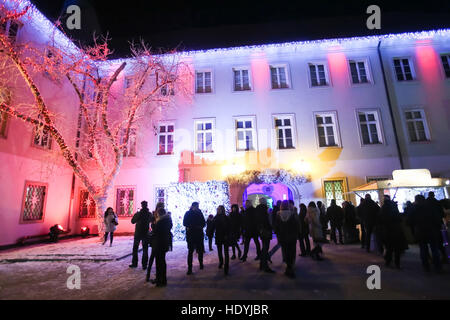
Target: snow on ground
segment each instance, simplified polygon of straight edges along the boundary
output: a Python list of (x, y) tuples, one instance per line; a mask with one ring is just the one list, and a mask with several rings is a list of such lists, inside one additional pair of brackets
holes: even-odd
[[(186, 258), (187, 250), (185, 242), (175, 242), (173, 251), (167, 254), (168, 276), (168, 286), (164, 288), (156, 288), (151, 284), (145, 282), (145, 272), (140, 268), (130, 269), (132, 241), (132, 237), (115, 237), (113, 247), (102, 246), (97, 238), (62, 241), (56, 244), (44, 244), (0, 252), (0, 299), (203, 299), (259, 299), (428, 299), (435, 298), (450, 299), (450, 276), (447, 265), (445, 274), (425, 274), (421, 269), (417, 246), (412, 246), (403, 257), (403, 271), (384, 267), (382, 258), (374, 253), (367, 253), (355, 245), (324, 245), (326, 259), (320, 262), (307, 258), (298, 257), (296, 263), (297, 277), (294, 281), (283, 276), (284, 266), (281, 262), (281, 249), (272, 257), (272, 267), (277, 273), (273, 275), (259, 272), (258, 262), (253, 260), (255, 256), (255, 250), (252, 244), (247, 262), (243, 263), (237, 260), (230, 260), (230, 275), (225, 277), (222, 270), (217, 268), (218, 262), (216, 250), (205, 253), (205, 270), (199, 270), (198, 262), (194, 253), (194, 274), (186, 277)], [(367, 277), (366, 268), (373, 264), (379, 265), (381, 269), (381, 290), (368, 290), (366, 284)], [(81, 289), (68, 289), (66, 283), (70, 276), (67, 272), (67, 268), (74, 264), (81, 268)], [(276, 243), (273, 239), (271, 247)]]

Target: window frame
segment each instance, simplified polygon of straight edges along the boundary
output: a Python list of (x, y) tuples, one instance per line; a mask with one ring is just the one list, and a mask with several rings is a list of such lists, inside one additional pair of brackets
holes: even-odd
[[(377, 145), (381, 146), (385, 145), (386, 141), (383, 130), (382, 120), (380, 110), (376, 108), (357, 108), (355, 109), (355, 113), (358, 129), (358, 135), (359, 133), (361, 147), (377, 146)], [(377, 132), (379, 143), (373, 143), (365, 144), (363, 140), (363, 136), (359, 117), (359, 113), (374, 113), (375, 115), (377, 127)], [(369, 130), (369, 137), (371, 141), (373, 139), (372, 138)]]
[[(311, 88), (328, 88), (332, 87), (332, 83), (329, 69), (328, 62), (325, 60), (317, 60), (313, 61), (308, 61), (307, 64), (307, 76), (310, 89)], [(326, 85), (320, 85), (314, 86), (312, 83), (310, 68), (311, 64), (312, 65), (316, 66), (316, 76), (318, 76), (318, 72), (317, 65), (323, 65), (324, 67), (325, 77), (326, 81)]]
[[(42, 146), (39, 144), (35, 144), (35, 138), (37, 134), (37, 129), (35, 125), (32, 130), (32, 133), (31, 146), (38, 149), (50, 151), (52, 150), (52, 138), (50, 133), (48, 132), (47, 131), (48, 137), (47, 145), (43, 146)], [(42, 141), (42, 134), (40, 137), (40, 141)]]
[[(350, 84), (353, 86), (361, 86), (370, 85), (374, 84), (371, 67), (370, 63), (369, 58), (348, 58), (347, 60), (347, 64)], [(362, 62), (365, 64), (364, 65), (366, 73), (366, 77), (368, 81), (369, 82), (362, 83), (364, 82), (353, 83), (353, 79), (350, 64), (352, 62), (356, 62), (354, 63)], [(357, 68), (358, 75), (358, 79), (360, 79), (360, 75), (359, 68)]]
[[(215, 93), (214, 84), (214, 72), (213, 68), (199, 68), (201, 69), (196, 69), (194, 72), (194, 92), (197, 96), (197, 94), (202, 95), (207, 94), (211, 94)], [(202, 73), (204, 74), (208, 72), (212, 73), (211, 74), (211, 92), (198, 92), (197, 89), (198, 89), (197, 84), (197, 73)], [(205, 78), (203, 75), (203, 84), (205, 87)]]
[[(408, 137), (409, 143), (418, 144), (428, 143), (432, 141), (431, 133), (428, 122), (426, 113), (425, 112), (424, 108), (416, 107), (411, 107), (413, 108), (408, 108), (403, 110), (403, 114), (406, 133), (407, 137)], [(411, 137), (409, 133), (408, 124), (408, 122), (415, 122), (415, 119), (408, 120), (406, 116), (407, 111), (408, 112), (417, 112), (417, 111), (421, 113), (422, 118), (421, 118), (424, 125), (424, 129), (427, 140), (417, 141), (412, 141)], [(417, 131), (414, 132), (417, 133)]]
[[(296, 123), (295, 114), (291, 113), (279, 113), (275, 114), (272, 114), (272, 131), (273, 150), (280, 151), (293, 151), (298, 149), (297, 145), (298, 141), (297, 134), (297, 127)], [(284, 148), (280, 149), (279, 147), (278, 140), (278, 130), (275, 123), (275, 120), (280, 118), (284, 119), (289, 118), (291, 119), (292, 141), (293, 148)]]
[[(83, 192), (87, 192), (89, 197), (93, 198), (92, 197), (86, 188), (79, 188), (78, 197), (78, 202), (77, 200), (78, 206), (78, 219), (96, 219), (95, 213), (94, 212), (94, 216), (90, 217), (91, 216), (83, 217), (81, 215), (81, 195)], [(88, 214), (89, 212), (89, 207), (88, 209)], [(96, 204), (93, 205), (96, 206)], [(95, 199), (94, 202), (95, 204)]]
[(347, 177), (329, 177), (327, 178), (321, 178), (322, 192), (322, 199), (324, 200), (324, 204), (328, 207), (325, 188), (325, 182), (342, 181), (343, 189), (343, 201), (347, 201), (349, 200), (348, 191), (348, 186)]
[[(396, 57), (392, 57), (392, 67), (393, 73), (395, 80), (396, 83), (412, 83), (418, 80), (418, 78), (413, 57), (409, 56), (398, 56)], [(402, 61), (403, 59), (407, 59), (411, 70), (411, 74), (412, 78), (411, 80), (398, 80), (397, 74), (395, 66), (395, 60), (398, 60)], [(403, 77), (405, 75), (404, 72), (404, 67), (402, 63), (401, 62), (402, 73)]]
[(164, 190), (164, 206), (167, 211), (167, 197), (168, 199), (167, 191), (169, 186), (167, 185), (154, 185), (154, 189), (153, 187), (154, 193), (154, 205), (155, 209), (158, 202), (157, 190), (162, 189)]
[[(123, 158), (136, 158), (137, 156), (137, 129), (135, 128), (130, 128), (130, 132), (128, 141), (125, 149), (122, 150), (122, 154)], [(120, 143), (122, 146), (125, 133), (126, 129), (122, 129), (121, 132)], [(130, 145), (134, 140), (134, 155), (130, 155), (130, 149), (131, 151)]]
[(448, 77), (445, 71), (444, 64), (442, 60), (443, 55), (444, 56), (447, 57), (447, 61), (449, 66), (449, 73), (450, 71), (450, 53), (446, 52), (448, 53), (440, 53), (439, 55), (440, 59), (440, 63), (442, 72), (444, 79), (446, 79), (450, 81), (450, 73)]
[[(23, 27), (23, 23), (19, 21), (10, 19), (9, 18), (6, 22), (5, 28), (4, 31), (8, 38), (12, 39), (12, 44), (16, 44), (18, 41), (20, 32)], [(17, 29), (16, 33), (14, 37), (11, 37), (10, 32), (12, 23), (16, 24), (17, 25)], [(2, 31), (1, 29), (0, 32)]]
[[(38, 182), (37, 181), (25, 180), (24, 190), (23, 192), (22, 199), (21, 212), (20, 210), (19, 224), (25, 224), (42, 223), (45, 221), (46, 205), (49, 191), (49, 187), (48, 183)], [(30, 185), (42, 186), (45, 187), (45, 194), (43, 202), (42, 213), (42, 218), (38, 220), (24, 220), (24, 212), (26, 199), (27, 187)]]
[[(331, 110), (329, 111), (317, 111), (313, 112), (313, 121), (315, 129), (315, 133), (317, 146), (319, 149), (328, 148), (342, 148), (342, 140), (341, 140), (339, 124), (338, 115), (336, 110)], [(320, 146), (320, 141), (317, 122), (316, 120), (318, 115), (319, 116), (327, 116), (325, 115), (330, 115), (332, 116), (334, 121), (333, 125), (334, 131), (335, 136), (334, 136), (336, 144), (335, 146)]]
[[(194, 120), (194, 154), (200, 155), (205, 154), (213, 154), (217, 151), (215, 151), (216, 147), (216, 139), (215, 135), (216, 125), (216, 118), (197, 118), (195, 119)], [(208, 123), (206, 122), (211, 122), (212, 126), (211, 125), (212, 141), (211, 143), (212, 147), (212, 151), (198, 151), (198, 140), (197, 136), (198, 132), (197, 125), (199, 123)], [(207, 130), (201, 130), (204, 132)], [(206, 143), (206, 140), (203, 142)]]
[[(131, 218), (134, 214), (136, 212), (137, 192), (137, 186), (135, 185), (117, 185), (119, 186), (115, 186), (114, 191), (115, 189), (114, 200), (115, 212), (119, 219), (120, 218)], [(134, 193), (132, 213), (128, 215), (119, 215), (117, 204), (118, 204), (118, 191), (123, 189), (127, 189), (128, 190), (132, 189)]]
[[(254, 115), (249, 115), (247, 116), (233, 116), (233, 120), (234, 136), (235, 136), (234, 143), (234, 151), (237, 153), (249, 152), (253, 152), (258, 151), (257, 126), (256, 120), (256, 116)], [(240, 121), (249, 121), (249, 119), (252, 123), (252, 129), (251, 127), (252, 135), (252, 141), (253, 149), (246, 150), (244, 149), (238, 149), (238, 133), (237, 122)], [(249, 131), (244, 128), (239, 131)]]
[[(0, 111), (0, 138), (5, 139), (9, 138), (8, 137), (8, 133), (9, 125), (11, 118), (8, 113), (4, 112), (5, 111)], [(4, 130), (3, 128), (3, 134), (1, 131), (3, 126)]]
[[(279, 90), (292, 89), (292, 85), (291, 81), (289, 65), (288, 63), (270, 63), (268, 72), (269, 72), (270, 89), (273, 90)], [(285, 72), (286, 82), (287, 87), (284, 88), (280, 86), (281, 87), (275, 88), (273, 87), (272, 78), (272, 73), (271, 69), (274, 68), (281, 68), (281, 67), (285, 68)], [(277, 74), (277, 79), (279, 83), (280, 78), (278, 72)]]
[[(252, 92), (253, 90), (253, 82), (251, 68), (250, 66), (234, 66), (236, 67), (232, 67), (232, 92), (235, 93)], [(240, 76), (241, 80), (243, 79), (242, 76), (242, 72), (243, 70), (247, 70), (248, 71), (248, 75), (249, 89), (247, 90), (235, 90), (236, 86), (235, 85), (235, 74), (234, 76), (235, 71), (240, 71)]]
[[(168, 120), (166, 121), (159, 121), (157, 124), (157, 151), (156, 155), (159, 156), (171, 156), (175, 154), (175, 121)], [(174, 128), (172, 134), (171, 132), (173, 142), (172, 151), (172, 153), (160, 153), (160, 136), (164, 135), (164, 136), (168, 137), (169, 133), (168, 132), (162, 133), (160, 131), (160, 126), (164, 126), (166, 127), (170, 126), (171, 124)], [(168, 142), (167, 144), (168, 139), (166, 138), (166, 145), (165, 149), (167, 150)]]

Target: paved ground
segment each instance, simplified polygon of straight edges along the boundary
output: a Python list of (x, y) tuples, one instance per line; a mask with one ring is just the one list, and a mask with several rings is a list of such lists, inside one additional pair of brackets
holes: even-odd
[[(168, 273), (168, 287), (159, 289), (144, 281), (145, 273), (142, 269), (128, 269), (131, 257), (127, 256), (131, 251), (132, 237), (116, 237), (113, 248), (101, 246), (96, 238), (63, 241), (57, 244), (37, 245), (18, 250), (0, 251), (0, 299), (202, 299), (374, 299), (450, 299), (450, 268), (446, 264), (444, 274), (424, 273), (421, 269), (417, 246), (412, 246), (403, 257), (403, 270), (385, 268), (381, 257), (373, 253), (367, 253), (355, 245), (324, 245), (324, 251), (326, 259), (322, 261), (314, 261), (310, 258), (297, 257), (296, 266), (297, 279), (293, 280), (285, 278), (280, 249), (272, 258), (272, 268), (278, 272), (274, 275), (258, 272), (258, 263), (252, 259), (255, 255), (253, 246), (246, 264), (234, 259), (231, 263), (230, 274), (227, 278), (217, 267), (216, 251), (205, 253), (205, 270), (200, 270), (194, 258), (194, 274), (186, 277), (186, 246), (184, 242), (174, 243), (174, 250), (167, 255)], [(381, 266), (381, 290), (368, 290), (366, 284), (367, 277), (366, 268), (373, 264)], [(81, 271), (81, 289), (68, 289), (66, 284), (69, 276), (66, 269), (73, 264), (79, 266)]]

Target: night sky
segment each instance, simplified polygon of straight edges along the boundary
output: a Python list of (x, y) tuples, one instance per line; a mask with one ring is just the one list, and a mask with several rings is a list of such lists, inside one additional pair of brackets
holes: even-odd
[[(93, 38), (93, 34), (109, 35), (111, 46), (114, 50), (114, 56), (129, 56), (129, 41), (137, 41), (142, 38), (155, 49), (171, 49), (176, 47), (180, 50), (200, 49), (301, 40), (306, 40), (391, 33), (395, 32), (418, 31), (450, 27), (450, 0), (408, 1), (338, 0), (290, 1), (261, 0), (257, 1), (231, 0), (189, 1), (174, 0), (170, 1), (134, 0), (125, 1), (121, 4), (111, 1), (77, 0), (33, 0), (32, 2), (50, 19), (54, 21), (59, 17), (64, 17), (65, 9), (69, 4), (79, 4), (82, 14), (81, 31), (67, 31), (75, 40), (88, 45)], [(366, 28), (366, 8), (373, 3), (379, 5), (382, 12), (382, 30), (370, 30)]]

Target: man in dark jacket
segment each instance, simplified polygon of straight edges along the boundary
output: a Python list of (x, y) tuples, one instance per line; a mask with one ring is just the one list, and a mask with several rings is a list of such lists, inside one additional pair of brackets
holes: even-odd
[(266, 198), (260, 199), (260, 204), (256, 207), (257, 219), (257, 223), (259, 235), (261, 237), (262, 245), (260, 260), (260, 269), (268, 273), (276, 273), (271, 269), (270, 269), (268, 265), (269, 255), (268, 251), (269, 251), (270, 242), (272, 238), (272, 227), (269, 218), (269, 212)]
[(441, 263), (439, 245), (442, 219), (438, 211), (430, 210), (429, 203), (422, 195), (415, 195), (415, 201), (411, 210), (409, 218), (409, 223), (414, 231), (414, 235), (420, 247), (420, 255), (423, 267), (425, 271), (430, 271), (429, 260), (429, 251), (428, 247), (430, 247), (434, 266), (437, 271), (441, 271)]
[(371, 237), (375, 227), (377, 223), (380, 208), (377, 203), (372, 200), (370, 194), (366, 194), (364, 203), (362, 209), (362, 215), (364, 218), (364, 226), (366, 233), (366, 243), (365, 245), (367, 252), (370, 252), (370, 247)]
[(196, 251), (198, 255), (199, 264), (201, 269), (203, 269), (204, 237), (203, 229), (206, 224), (203, 214), (199, 208), (199, 202), (193, 202), (190, 210), (186, 212), (183, 220), (183, 224), (186, 228), (186, 239), (188, 247), (188, 259), (187, 257), (188, 268), (187, 275), (192, 274), (193, 252)]
[(167, 252), (171, 249), (172, 245), (172, 236), (171, 231), (173, 224), (170, 216), (163, 208), (159, 208), (158, 211), (158, 219), (157, 219), (153, 229), (153, 245), (152, 250), (155, 254), (156, 272), (156, 279), (154, 282), (157, 287), (162, 287), (167, 285), (166, 270), (167, 269), (165, 257)]
[(339, 233), (339, 243), (343, 245), (343, 220), (344, 216), (343, 209), (339, 206), (336, 204), (336, 200), (332, 198), (330, 206), (327, 210), (327, 217), (330, 222), (331, 229), (330, 240), (337, 244), (336, 231), (340, 232)]
[[(440, 216), (441, 225), (440, 227), (442, 231), (444, 226), (444, 222), (445, 214), (443, 207), (439, 201), (435, 198), (435, 194), (433, 191), (429, 191), (427, 201), (429, 210), (431, 213), (432, 211), (435, 216)], [(443, 236), (441, 230), (439, 233), (439, 240), (438, 244), (443, 258), (443, 262), (448, 263), (448, 258), (444, 245)]]
[(246, 261), (249, 249), (250, 242), (253, 238), (256, 248), (257, 255), (255, 259), (256, 260), (260, 259), (261, 250), (259, 241), (258, 236), (257, 219), (256, 214), (256, 210), (253, 206), (251, 200), (247, 200), (245, 204), (245, 210), (243, 213), (243, 224), (242, 224), (244, 243), (244, 250), (243, 254), (241, 258), (242, 262)]
[(141, 210), (136, 213), (132, 218), (131, 223), (136, 225), (135, 230), (133, 247), (132, 260), (132, 264), (128, 266), (131, 268), (136, 268), (138, 265), (138, 250), (140, 242), (142, 241), (143, 252), (142, 259), (142, 266), (144, 270), (147, 268), (148, 258), (148, 240), (149, 226), (152, 220), (152, 215), (149, 210), (147, 201), (141, 201)]
[(383, 232), (381, 233), (383, 242), (386, 247), (386, 252), (384, 257), (386, 266), (390, 266), (394, 254), (394, 262), (396, 267), (400, 269), (400, 258), (402, 251), (406, 249), (406, 240), (401, 225), (401, 219), (397, 204), (389, 198), (391, 197), (385, 194), (383, 204), (380, 211), (379, 220), (379, 225), (383, 227)]

